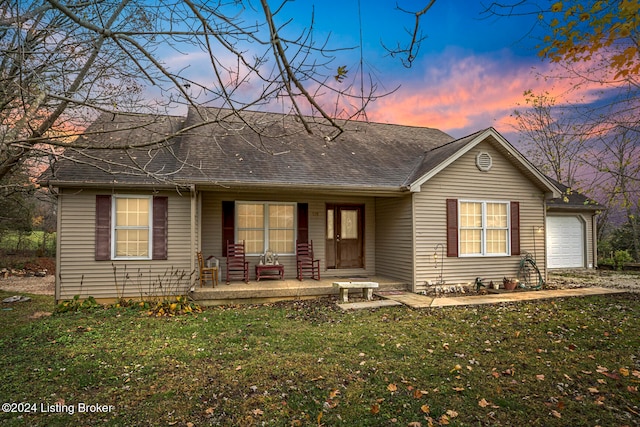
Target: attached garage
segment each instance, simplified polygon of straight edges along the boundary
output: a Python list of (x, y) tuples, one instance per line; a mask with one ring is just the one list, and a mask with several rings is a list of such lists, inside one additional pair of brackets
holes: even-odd
[(561, 216), (550, 216), (547, 217), (547, 223), (546, 227), (547, 231), (547, 258), (548, 268), (580, 268), (585, 267), (585, 224), (581, 217), (573, 215)]

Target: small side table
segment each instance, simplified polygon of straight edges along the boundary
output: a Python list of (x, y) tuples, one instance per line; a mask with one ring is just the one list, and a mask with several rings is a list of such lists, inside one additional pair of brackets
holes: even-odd
[(282, 280), (284, 277), (284, 265), (279, 264), (277, 265), (267, 265), (263, 264), (263, 265), (255, 265), (256, 279), (258, 282), (261, 279), (267, 278), (274, 279), (278, 279)]

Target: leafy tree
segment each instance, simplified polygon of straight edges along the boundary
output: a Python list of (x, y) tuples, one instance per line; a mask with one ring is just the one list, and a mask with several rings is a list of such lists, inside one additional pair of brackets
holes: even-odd
[[(548, 24), (553, 31), (544, 37), (538, 53), (554, 62), (581, 62), (602, 61), (603, 65), (614, 73), (613, 79), (628, 79), (637, 84), (637, 77), (640, 73), (640, 3), (636, 0), (567, 0), (553, 2), (550, 9), (551, 13), (547, 14)], [(546, 15), (540, 14), (540, 19), (544, 20)]]

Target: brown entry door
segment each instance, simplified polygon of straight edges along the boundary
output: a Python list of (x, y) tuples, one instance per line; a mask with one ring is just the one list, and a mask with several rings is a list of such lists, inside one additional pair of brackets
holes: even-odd
[(327, 205), (327, 231), (326, 236), (327, 240), (326, 244), (327, 252), (326, 256), (327, 260), (327, 266), (338, 269), (355, 268), (364, 268), (363, 245), (363, 232), (364, 228), (363, 223), (363, 219), (364, 205)]

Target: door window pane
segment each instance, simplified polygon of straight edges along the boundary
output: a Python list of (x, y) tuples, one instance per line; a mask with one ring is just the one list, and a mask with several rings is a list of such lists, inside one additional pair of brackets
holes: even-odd
[(358, 228), (358, 210), (346, 210), (344, 209), (340, 211), (341, 213), (341, 228), (340, 239), (358, 239), (359, 235)]
[(330, 240), (334, 239), (335, 232), (334, 223), (334, 210), (332, 209), (327, 209), (327, 234), (326, 239)]

